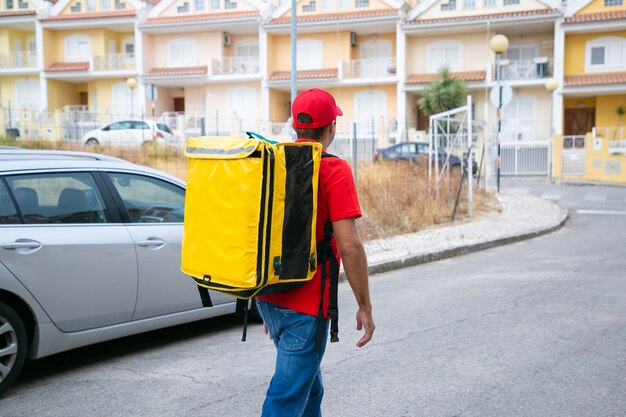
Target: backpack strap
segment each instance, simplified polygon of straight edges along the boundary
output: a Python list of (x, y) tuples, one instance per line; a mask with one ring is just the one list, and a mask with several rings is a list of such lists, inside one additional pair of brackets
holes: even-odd
[(212, 301), (209, 293), (208, 288), (198, 285), (197, 285), (203, 307), (213, 307)]
[[(317, 246), (318, 256), (318, 264), (321, 263), (320, 304), (318, 310), (315, 350), (319, 350), (322, 344), (324, 328), (324, 301), (326, 281), (329, 280), (330, 294), (328, 311), (330, 316), (331, 324), (331, 342), (338, 342), (338, 298), (339, 264), (338, 260), (334, 253), (330, 242), (333, 236), (332, 223), (328, 220), (324, 228), (325, 231), (324, 238)], [(327, 270), (327, 261), (330, 261), (330, 271)]]

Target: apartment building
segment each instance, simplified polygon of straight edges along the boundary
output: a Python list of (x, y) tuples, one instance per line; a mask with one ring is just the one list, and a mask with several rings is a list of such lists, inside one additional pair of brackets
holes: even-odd
[[(622, 0), (574, 0), (563, 4), (556, 0), (427, 0), (406, 3), (399, 0), (301, 0), (296, 3), (297, 29), (297, 88), (319, 86), (333, 92), (344, 112), (338, 131), (345, 136), (355, 124), (359, 133), (376, 137), (374, 146), (422, 136), (429, 123), (416, 104), (428, 83), (436, 78), (439, 68), (448, 67), (454, 77), (464, 79), (473, 103), (474, 127), (486, 137), (494, 135), (497, 115), (489, 95), (496, 82), (496, 58), (488, 43), (495, 34), (507, 35), (510, 44), (499, 60), (501, 80), (512, 88), (513, 98), (503, 109), (503, 125), (498, 139), (505, 144), (548, 142), (554, 133), (568, 136), (595, 132), (611, 138), (600, 146), (620, 158), (622, 128), (599, 133), (604, 128), (619, 127), (623, 120), (615, 111), (623, 102), (626, 89), (626, 6)], [(22, 110), (51, 113), (84, 112), (101, 115), (94, 124), (131, 116), (184, 118), (185, 134), (234, 132), (252, 129), (274, 135), (283, 131), (289, 116), (291, 88), (291, 1), (252, 0), (56, 0), (0, 0), (0, 104), (4, 120), (27, 115)], [(606, 170), (606, 166), (591, 160), (589, 172)], [(546, 90), (547, 80), (557, 80), (555, 92)], [(13, 116), (5, 117), (10, 107)]]
[(622, 183), (626, 181), (626, 132), (623, 112), (626, 105), (626, 4), (621, 0), (586, 0), (572, 2), (565, 10), (564, 20), (558, 22), (556, 40), (563, 45), (565, 51), (558, 77), (563, 80), (560, 105), (556, 110), (564, 137), (555, 139), (555, 148), (561, 149), (562, 159), (557, 161), (565, 176), (583, 176), (587, 179)]

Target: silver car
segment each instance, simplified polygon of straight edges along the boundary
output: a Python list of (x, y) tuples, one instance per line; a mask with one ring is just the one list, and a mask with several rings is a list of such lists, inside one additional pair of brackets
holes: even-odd
[(114, 158), (96, 154), (59, 151), (30, 151), (0, 148), (0, 394), (13, 383), (27, 358), (35, 359), (82, 346), (151, 330), (235, 312), (235, 299), (218, 293), (210, 293), (214, 307), (203, 309), (195, 282), (180, 271), (181, 241), (183, 229), (185, 182), (162, 172)]

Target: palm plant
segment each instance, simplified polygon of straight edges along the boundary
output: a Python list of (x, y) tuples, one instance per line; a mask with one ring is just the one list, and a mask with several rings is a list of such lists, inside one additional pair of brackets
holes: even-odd
[(429, 116), (459, 107), (465, 103), (466, 97), (465, 81), (450, 77), (449, 68), (444, 67), (439, 70), (440, 78), (431, 82), (424, 90), (422, 96), (417, 102), (419, 107), (425, 115)]

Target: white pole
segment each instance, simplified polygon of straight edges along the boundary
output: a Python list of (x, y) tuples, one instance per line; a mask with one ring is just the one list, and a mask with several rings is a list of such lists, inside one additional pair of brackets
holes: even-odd
[(473, 164), (472, 147), (473, 125), (472, 102), (472, 96), (468, 94), (467, 99), (467, 133), (468, 137), (467, 142), (468, 149), (467, 166), (467, 173), (468, 181), (467, 185), (468, 189), (467, 191), (468, 209), (467, 213), (468, 217), (472, 217), (473, 201), (473, 175), (472, 168)]

